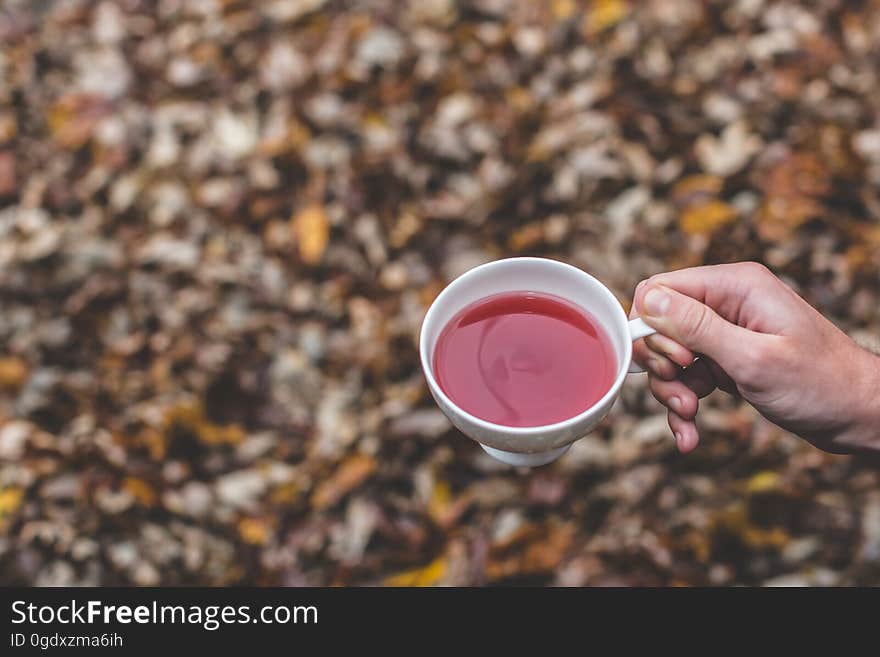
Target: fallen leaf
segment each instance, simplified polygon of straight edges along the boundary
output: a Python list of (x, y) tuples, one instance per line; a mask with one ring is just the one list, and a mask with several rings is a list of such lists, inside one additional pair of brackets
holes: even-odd
[(259, 518), (242, 518), (238, 524), (238, 530), (241, 537), (246, 543), (257, 545), (264, 545), (268, 540), (271, 534), (271, 526), (266, 520)]
[(171, 434), (175, 430), (184, 430), (193, 434), (202, 442), (209, 445), (238, 444), (242, 442), (247, 435), (241, 426), (237, 424), (222, 425), (213, 423), (206, 418), (201, 403), (186, 401), (172, 407), (166, 412), (164, 420), (164, 427), (166, 435)]
[(21, 387), (28, 375), (28, 368), (27, 364), (23, 359), (16, 357), (2, 357), (0, 360), (0, 388), (15, 390)]
[(762, 204), (755, 216), (755, 223), (758, 234), (765, 241), (776, 243), (782, 243), (789, 239), (796, 229), (811, 219), (823, 215), (823, 206), (813, 199), (803, 196), (791, 195), (793, 196), (775, 196), (767, 198)]
[(385, 586), (400, 587), (424, 587), (433, 586), (440, 582), (445, 574), (447, 569), (446, 558), (442, 556), (425, 566), (407, 571), (388, 577), (384, 582)]
[(518, 229), (511, 234), (508, 241), (509, 247), (515, 251), (519, 251), (537, 246), (544, 240), (544, 230), (542, 224), (529, 224)]
[(331, 506), (337, 502), (349, 492), (365, 481), (376, 468), (376, 462), (374, 458), (368, 455), (359, 454), (346, 459), (329, 478), (319, 484), (311, 498), (311, 503), (313, 507), (320, 510)]
[(724, 202), (716, 200), (712, 200), (688, 208), (683, 211), (680, 218), (680, 226), (685, 233), (693, 235), (712, 234), (721, 227), (734, 221), (737, 217), (737, 212), (735, 208)]
[(486, 567), (486, 575), (491, 580), (527, 575), (533, 575), (547, 572), (551, 572), (557, 568), (572, 542), (576, 530), (572, 524), (565, 524), (553, 524), (538, 534), (540, 538), (528, 544), (522, 551), (504, 556), (500, 558), (491, 558)]
[(629, 7), (627, 3), (622, 0), (593, 0), (588, 9), (584, 21), (584, 32), (589, 36), (595, 35), (615, 25), (625, 18), (629, 11)]
[(24, 493), (21, 488), (14, 487), (3, 489), (0, 493), (0, 521), (18, 509), (23, 501)]
[(763, 143), (759, 136), (749, 132), (747, 125), (744, 121), (738, 121), (729, 125), (724, 129), (719, 137), (709, 134), (704, 134), (699, 137), (695, 145), (695, 153), (703, 170), (709, 173), (724, 177), (729, 176), (741, 170), (748, 162), (762, 147)]
[(122, 489), (130, 493), (142, 506), (150, 508), (154, 506), (156, 502), (156, 494), (152, 487), (142, 479), (130, 476), (125, 478), (122, 485)]
[(552, 14), (557, 20), (562, 21), (566, 20), (572, 16), (577, 9), (577, 4), (572, 0), (553, 0), (551, 7)]
[(672, 197), (675, 202), (682, 205), (687, 205), (697, 200), (701, 200), (707, 197), (714, 197), (720, 193), (723, 188), (724, 182), (722, 178), (718, 176), (709, 174), (694, 174), (686, 177), (677, 182), (673, 188)]
[(428, 505), (428, 513), (434, 521), (443, 524), (447, 516), (452, 504), (452, 495), (449, 485), (444, 481), (438, 479), (434, 483)]
[(778, 473), (771, 471), (762, 471), (752, 476), (748, 481), (746, 487), (747, 492), (752, 494), (769, 492), (778, 488), (781, 481), (781, 478)]
[(305, 263), (312, 265), (317, 264), (321, 259), (329, 241), (329, 222), (324, 208), (317, 204), (312, 204), (299, 211), (293, 219), (293, 227), (297, 242), (300, 256)]
[(60, 100), (50, 109), (47, 119), (50, 132), (59, 145), (65, 148), (72, 149), (80, 147), (90, 139), (99, 121), (111, 112), (109, 105), (100, 97), (83, 94), (72, 94), (64, 97)]

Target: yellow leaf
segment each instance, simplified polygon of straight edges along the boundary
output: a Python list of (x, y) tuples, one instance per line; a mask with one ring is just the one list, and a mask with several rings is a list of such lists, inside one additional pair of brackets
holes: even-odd
[(716, 200), (712, 200), (688, 208), (682, 212), (680, 219), (680, 226), (684, 232), (692, 235), (705, 234), (711, 234), (721, 227), (735, 220), (737, 215), (736, 209), (726, 203)]
[(587, 35), (595, 35), (618, 23), (626, 17), (629, 9), (627, 3), (622, 0), (593, 0), (585, 18), (584, 29)]
[(17, 389), (23, 384), (28, 374), (28, 367), (25, 361), (16, 357), (2, 357), (0, 360), (0, 388)]
[(129, 476), (123, 482), (122, 488), (127, 491), (141, 504), (146, 507), (151, 507), (155, 505), (156, 499), (156, 495), (152, 487), (142, 479)]
[(280, 486), (272, 491), (270, 498), (273, 503), (280, 504), (290, 504), (298, 498), (300, 494), (300, 487), (294, 482), (289, 482)]
[(0, 492), (0, 519), (12, 513), (19, 508), (23, 500), (24, 494), (22, 488), (6, 488)]
[(559, 21), (563, 21), (571, 17), (576, 10), (577, 6), (574, 0), (553, 0), (551, 8), (554, 17)]
[(433, 586), (440, 582), (445, 574), (447, 567), (445, 557), (440, 556), (429, 564), (423, 567), (403, 572), (388, 578), (384, 582), (386, 586), (405, 587), (422, 587)]
[(194, 435), (202, 442), (209, 445), (233, 445), (241, 443), (247, 435), (244, 430), (239, 424), (220, 425), (209, 421), (205, 416), (203, 406), (198, 402), (184, 401), (170, 408), (166, 413), (164, 420), (166, 435), (176, 428), (182, 429)]
[(686, 177), (677, 182), (674, 186), (672, 194), (674, 201), (685, 204), (695, 197), (706, 196), (715, 196), (722, 190), (724, 182), (721, 177), (709, 174), (694, 174)]
[(246, 543), (257, 545), (264, 545), (269, 539), (271, 532), (271, 528), (268, 522), (259, 518), (244, 518), (239, 521), (238, 526), (239, 534)]
[(441, 480), (436, 480), (433, 486), (430, 500), (428, 506), (428, 513), (431, 518), (438, 522), (443, 520), (451, 505), (452, 500), (452, 496), (450, 488), (448, 484)]
[(329, 222), (324, 208), (317, 204), (311, 204), (298, 212), (293, 219), (293, 225), (298, 245), (300, 256), (305, 263), (312, 265), (317, 264), (321, 259), (329, 241)]
[(781, 479), (778, 473), (771, 471), (762, 471), (751, 477), (747, 483), (746, 488), (749, 493), (762, 493), (777, 489), (779, 486)]

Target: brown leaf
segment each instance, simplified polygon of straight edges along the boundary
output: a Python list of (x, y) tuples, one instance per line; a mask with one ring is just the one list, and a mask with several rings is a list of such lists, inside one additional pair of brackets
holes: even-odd
[(125, 478), (122, 485), (123, 490), (129, 492), (142, 506), (150, 508), (154, 506), (156, 502), (156, 494), (152, 487), (142, 479), (130, 476)]
[(565, 524), (551, 524), (544, 532), (540, 532), (541, 538), (530, 543), (521, 551), (504, 557), (491, 559), (486, 568), (486, 575), (491, 581), (509, 577), (537, 574), (551, 572), (557, 568), (572, 542), (575, 532), (575, 527), (569, 523)]
[(311, 498), (311, 503), (313, 507), (320, 510), (331, 506), (340, 500), (349, 492), (363, 483), (376, 468), (376, 462), (374, 458), (368, 455), (359, 454), (351, 457), (344, 461), (330, 477), (320, 483)]
[(73, 149), (80, 147), (90, 139), (95, 128), (100, 120), (110, 112), (110, 106), (100, 97), (83, 94), (72, 94), (64, 97), (50, 109), (47, 119), (50, 131), (54, 139), (64, 148)]
[(12, 356), (10, 357), (0, 357), (0, 389), (4, 389), (15, 390), (20, 388), (27, 378), (29, 370), (26, 362), (22, 359), (17, 357)]
[(721, 192), (724, 182), (722, 178), (718, 176), (707, 174), (695, 174), (683, 178), (676, 183), (672, 191), (672, 197), (675, 202), (681, 205), (687, 205), (699, 200), (700, 201), (704, 200), (708, 197), (715, 197)]
[(815, 217), (820, 216), (823, 211), (823, 206), (814, 200), (804, 196), (793, 195), (789, 196), (775, 196), (767, 198), (756, 213), (756, 228), (759, 235), (763, 240), (776, 243), (780, 243), (786, 241), (798, 227)]

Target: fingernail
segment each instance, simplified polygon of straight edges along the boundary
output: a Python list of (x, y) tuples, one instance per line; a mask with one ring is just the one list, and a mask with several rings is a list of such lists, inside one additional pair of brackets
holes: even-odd
[(644, 309), (649, 315), (657, 317), (662, 316), (668, 309), (670, 302), (669, 295), (663, 291), (657, 288), (652, 288), (644, 295), (643, 304)]
[(679, 397), (674, 396), (669, 399), (669, 406), (675, 411), (680, 414), (682, 407), (682, 403)]

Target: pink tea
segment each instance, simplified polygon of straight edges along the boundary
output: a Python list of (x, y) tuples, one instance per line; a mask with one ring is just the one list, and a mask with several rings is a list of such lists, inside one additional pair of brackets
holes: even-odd
[(444, 328), (439, 337), (434, 354), (434, 374), (442, 390), (458, 406), (476, 417), (501, 425), (520, 427), (540, 426), (565, 420), (579, 414), (597, 402), (611, 387), (617, 374), (617, 362), (612, 343), (598, 322), (582, 309), (555, 295), (523, 291), (498, 294), (476, 301), (459, 312)]

